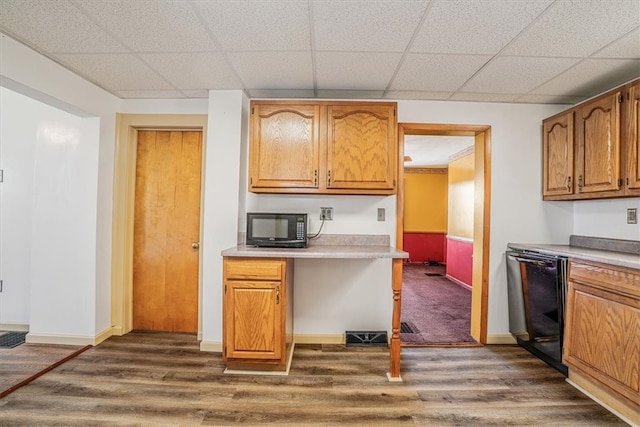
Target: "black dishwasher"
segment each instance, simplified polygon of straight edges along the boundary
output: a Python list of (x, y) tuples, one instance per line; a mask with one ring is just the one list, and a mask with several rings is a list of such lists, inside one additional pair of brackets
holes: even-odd
[(564, 321), (564, 310), (566, 291), (567, 257), (508, 247), (506, 254), (509, 310), (509, 326), (511, 334), (516, 338), (518, 344), (566, 376), (568, 371), (562, 360)]

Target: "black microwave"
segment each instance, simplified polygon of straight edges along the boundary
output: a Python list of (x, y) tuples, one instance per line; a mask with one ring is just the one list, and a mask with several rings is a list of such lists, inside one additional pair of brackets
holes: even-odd
[(267, 213), (249, 212), (247, 215), (246, 244), (251, 246), (266, 247), (301, 248), (307, 246), (307, 214), (291, 213)]

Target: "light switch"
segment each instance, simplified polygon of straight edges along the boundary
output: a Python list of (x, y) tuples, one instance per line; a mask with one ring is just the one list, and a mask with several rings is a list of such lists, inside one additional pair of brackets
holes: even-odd
[(385, 208), (378, 208), (377, 213), (377, 220), (380, 221), (385, 221)]

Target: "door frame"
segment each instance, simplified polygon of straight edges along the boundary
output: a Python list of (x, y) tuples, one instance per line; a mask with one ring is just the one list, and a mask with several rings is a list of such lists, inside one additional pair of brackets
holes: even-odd
[[(119, 112), (116, 116), (116, 129), (113, 200), (111, 281), (111, 335), (123, 335), (133, 330), (133, 243), (137, 134), (137, 130), (157, 130), (202, 131), (202, 163), (201, 182), (204, 184), (208, 115), (120, 114)], [(199, 252), (198, 293), (198, 340), (202, 338), (202, 252)], [(201, 185), (200, 209), (200, 241), (202, 241), (204, 192), (204, 185)]]
[[(491, 127), (482, 125), (431, 124), (417, 123), (398, 123), (398, 130), (399, 151), (398, 160), (398, 174), (396, 244), (398, 249), (403, 249), (404, 214), (404, 135), (455, 136), (471, 136), (475, 137), (474, 152), (474, 220), (473, 243), (472, 291), (471, 314), (471, 335), (474, 339), (483, 344), (487, 343), (488, 285), (489, 259), (490, 227), (490, 195), (491, 184), (490, 175), (491, 169), (490, 165)], [(394, 278), (394, 283), (401, 283), (401, 278)], [(402, 274), (402, 267), (394, 274)]]

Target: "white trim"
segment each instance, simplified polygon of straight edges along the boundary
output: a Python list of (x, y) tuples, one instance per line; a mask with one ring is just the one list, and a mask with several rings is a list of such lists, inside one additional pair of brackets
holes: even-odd
[(474, 242), (472, 238), (461, 237), (447, 234), (445, 239), (458, 241), (466, 243), (474, 243)]
[(96, 345), (99, 344), (114, 335), (112, 330), (115, 328), (109, 327), (100, 332), (95, 336), (94, 341), (92, 345)]
[(67, 345), (94, 345), (95, 338), (90, 336), (83, 336), (48, 334), (38, 334), (28, 333), (25, 338), (25, 342), (29, 344), (44, 344)]
[(221, 342), (205, 341), (201, 341), (200, 344), (200, 351), (211, 352), (215, 352), (222, 353), (223, 347)]
[(29, 330), (29, 325), (27, 324), (13, 323), (8, 322), (10, 323), (0, 323), (0, 330), (3, 331), (28, 332)]
[[(578, 382), (584, 381), (588, 383), (587, 379), (573, 373), (569, 370), (569, 376), (565, 381), (603, 407), (631, 426), (640, 426), (640, 415), (636, 414), (634, 409), (629, 407), (620, 401), (621, 407), (630, 411), (632, 417), (635, 417), (635, 420), (630, 418), (617, 408), (610, 405), (601, 397), (609, 397), (604, 391), (602, 396), (599, 396), (586, 388)], [(598, 386), (593, 384), (589, 384), (597, 390)], [(613, 397), (612, 401), (616, 401), (615, 397)]]
[(305, 334), (294, 334), (294, 342), (297, 344), (345, 344), (345, 334), (315, 334), (311, 335)]
[(486, 344), (492, 345), (517, 344), (516, 340), (512, 335), (508, 334), (497, 334), (493, 335), (488, 335)]
[(457, 279), (452, 276), (448, 274), (446, 274), (445, 277), (460, 286), (470, 291), (472, 290), (472, 286), (461, 281), (462, 280)]

